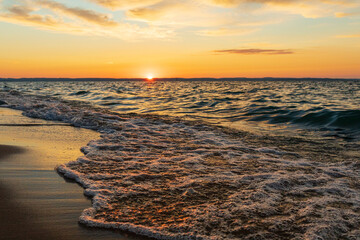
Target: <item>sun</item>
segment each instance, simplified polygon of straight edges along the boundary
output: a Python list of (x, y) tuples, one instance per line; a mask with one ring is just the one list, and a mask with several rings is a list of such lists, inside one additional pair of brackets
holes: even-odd
[(152, 74), (148, 74), (146, 78), (148, 82), (149, 81), (152, 81), (154, 78)]

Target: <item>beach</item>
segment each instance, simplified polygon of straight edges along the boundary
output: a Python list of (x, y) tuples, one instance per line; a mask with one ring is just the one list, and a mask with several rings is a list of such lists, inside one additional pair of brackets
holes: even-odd
[(0, 240), (114, 240), (360, 240), (360, 0), (183, 0), (179, 1), (159, 0), (0, 0), (0, 153)]
[[(359, 234), (360, 218), (358, 145), (357, 141), (348, 141), (352, 136), (335, 138), (310, 131), (312, 137), (300, 130), (294, 137), (274, 131), (275, 135), (259, 134), (250, 128), (246, 131), (228, 128), (202, 121), (193, 121), (178, 117), (153, 114), (122, 113), (119, 109), (111, 109), (99, 105), (99, 92), (93, 92), (94, 100), (83, 100), (83, 92), (76, 89), (69, 90), (78, 94), (78, 100), (69, 100), (62, 97), (26, 94), (5, 87), (0, 97), (9, 108), (22, 110), (21, 121), (14, 121), (11, 110), (4, 111), (2, 121), (3, 136), (1, 144), (25, 148), (25, 152), (8, 155), (11, 161), (2, 159), (0, 173), (9, 189), (18, 189), (18, 194), (11, 202), (22, 202), (43, 216), (38, 222), (42, 226), (57, 226), (52, 229), (80, 239), (91, 229), (111, 229), (118, 232), (91, 230), (89, 239), (96, 238), (97, 233), (104, 240), (111, 233), (118, 238), (131, 238), (136, 235), (158, 239), (322, 239), (355, 239)], [(335, 110), (331, 115), (337, 116), (332, 125), (343, 125), (358, 130), (352, 118), (358, 111), (350, 110), (339, 115)], [(79, 184), (66, 184), (54, 173), (54, 167), (60, 175)], [(322, 112), (331, 111), (326, 109), (315, 115), (307, 115), (308, 122), (317, 121)], [(325, 130), (345, 134), (347, 129), (337, 129), (332, 131), (330, 127)], [(83, 194), (91, 199), (91, 204), (82, 194), (80, 186), (84, 188)], [(78, 206), (69, 208), (69, 201)], [(72, 186), (68, 192), (63, 189)], [(130, 232), (135, 235), (123, 235)]]
[(91, 201), (83, 195), (83, 189), (77, 184), (65, 180), (54, 171), (54, 166), (74, 160), (81, 155), (80, 147), (85, 146), (89, 140), (98, 138), (99, 134), (93, 131), (71, 127), (61, 123), (29, 118), (22, 116), (20, 111), (0, 107), (0, 233), (0, 239), (91, 239), (137, 239), (120, 233), (103, 230), (96, 230), (78, 225), (78, 218), (83, 210), (91, 206)]

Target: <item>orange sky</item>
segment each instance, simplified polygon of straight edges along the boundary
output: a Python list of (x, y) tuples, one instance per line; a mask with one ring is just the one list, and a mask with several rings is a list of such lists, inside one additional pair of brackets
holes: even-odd
[(343, 1), (307, 0), (260, 1), (244, 0), (200, 0), (196, 1), (190, 0), (175, 1), (171, 0), (127, 0), (123, 1), (77, 0), (72, 1), (60, 0), (0, 0), (0, 31), (7, 34), (0, 34), (0, 77), (107, 77), (111, 78), (144, 77), (151, 74), (155, 77), (340, 77), (355, 78), (360, 76), (360, 2), (353, 0)]

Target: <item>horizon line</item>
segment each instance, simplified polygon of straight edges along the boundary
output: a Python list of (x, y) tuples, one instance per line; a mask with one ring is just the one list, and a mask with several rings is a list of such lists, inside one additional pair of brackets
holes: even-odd
[[(176, 80), (360, 80), (360, 77), (193, 77), (195, 78), (187, 77), (165, 77), (163, 78), (153, 78), (152, 81)], [(9, 81), (52, 81), (61, 80), (59, 81), (68, 80), (78, 80), (82, 81), (86, 80), (101, 81), (124, 81), (128, 80), (137, 81), (145, 81), (148, 79), (145, 77), (137, 78), (133, 77), (127, 78), (112, 78), (90, 77), (15, 77), (1, 78), (0, 76), (0, 82)]]

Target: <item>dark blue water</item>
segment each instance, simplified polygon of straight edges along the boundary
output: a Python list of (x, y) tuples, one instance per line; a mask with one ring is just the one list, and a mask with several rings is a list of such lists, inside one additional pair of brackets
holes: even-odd
[(220, 81), (169, 81), (147, 82), (131, 81), (109, 82), (34, 82), (0, 83), (2, 87), (9, 87), (22, 92), (39, 95), (56, 96), (64, 99), (85, 101), (97, 106), (105, 107), (117, 112), (128, 113), (153, 114), (178, 116), (190, 119), (198, 119), (216, 124), (253, 132), (272, 134), (304, 134), (315, 133), (319, 135), (340, 138), (348, 140), (359, 139), (360, 135), (360, 81), (253, 81)]

